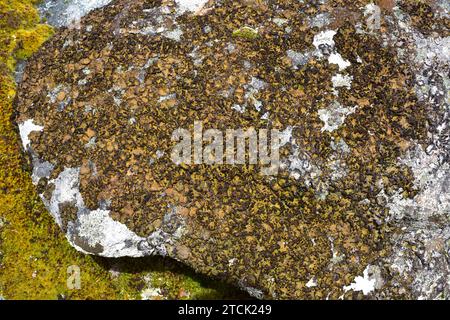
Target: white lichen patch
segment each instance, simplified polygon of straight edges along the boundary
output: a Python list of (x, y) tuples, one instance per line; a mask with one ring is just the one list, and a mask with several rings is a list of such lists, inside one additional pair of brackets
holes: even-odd
[(337, 31), (331, 30), (321, 32), (314, 37), (313, 44), (316, 49), (315, 55), (319, 57), (324, 57), (324, 51), (328, 53), (325, 49), (329, 50), (331, 52), (328, 55), (328, 62), (331, 64), (338, 64), (340, 72), (345, 69), (351, 65), (349, 61), (344, 59), (341, 54), (336, 51), (334, 39), (333, 38)]
[(95, 147), (97, 142), (97, 138), (95, 137), (93, 137), (89, 139), (88, 143), (87, 143), (83, 146), (87, 149), (93, 148)]
[[(439, 159), (440, 155), (437, 150), (428, 154), (423, 150), (421, 146), (417, 146), (414, 150), (409, 151), (406, 156), (400, 159), (400, 163), (406, 165), (412, 169), (415, 179), (415, 185), (422, 191), (411, 199), (404, 199), (398, 194), (391, 198), (389, 204), (393, 219), (401, 219), (407, 217), (426, 221), (429, 218), (435, 214), (444, 213), (450, 215), (450, 176), (449, 178), (450, 167), (449, 163), (441, 163)], [(415, 207), (414, 211), (408, 210)]]
[[(65, 85), (60, 84), (48, 91), (47, 95), (47, 99), (48, 97), (50, 103), (55, 104), (57, 105), (58, 111), (63, 111), (68, 104), (72, 101), (71, 97), (69, 95), (70, 89), (65, 86)], [(84, 68), (82, 72), (86, 75), (90, 74), (90, 70), (88, 68)]]
[(379, 34), (385, 45), (396, 48), (398, 60), (408, 65), (415, 78), (415, 90), (419, 101), (426, 104), (430, 111), (429, 129), (427, 146), (423, 147), (416, 142), (399, 160), (399, 164), (408, 166), (414, 174), (414, 184), (418, 192), (412, 197), (406, 197), (402, 189), (388, 195), (384, 190), (378, 196), (386, 202), (390, 212), (389, 220), (402, 230), (390, 238), (393, 248), (392, 255), (384, 259), (382, 263), (390, 265), (390, 272), (394, 274), (396, 280), (392, 284), (401, 286), (401, 281), (411, 281), (410, 291), (413, 297), (423, 299), (447, 298), (450, 293), (450, 268), (447, 257), (450, 250), (450, 187), (449, 140), (450, 124), (449, 111), (450, 87), (448, 58), (449, 59), (450, 38), (436, 34), (426, 35), (414, 28), (410, 16), (398, 7), (394, 7), (392, 16), (384, 17), (390, 32)]
[(183, 34), (183, 31), (178, 27), (174, 29), (169, 31), (164, 32), (163, 35), (167, 38), (178, 42), (181, 41), (181, 38)]
[(362, 276), (357, 276), (352, 283), (348, 286), (344, 286), (344, 291), (346, 292), (350, 290), (357, 291), (362, 291), (365, 296), (375, 290), (376, 279), (369, 276), (369, 265), (364, 271)]
[(318, 34), (314, 36), (313, 44), (316, 49), (319, 53), (320, 56), (321, 54), (322, 46), (327, 46), (331, 48), (334, 48), (335, 44), (333, 37), (338, 33), (334, 30), (325, 30), (327, 31), (323, 31)]
[(234, 104), (231, 108), (236, 111), (240, 113), (244, 113), (246, 111), (246, 107), (244, 106), (242, 106), (238, 104)]
[(332, 255), (331, 259), (330, 260), (331, 263), (329, 267), (330, 269), (335, 265), (341, 263), (345, 258), (345, 254), (340, 254), (338, 250), (335, 246), (334, 243), (334, 239), (331, 237), (329, 237), (330, 244), (330, 248)]
[(177, 6), (177, 11), (180, 15), (186, 12), (190, 12), (194, 13), (200, 11), (205, 5), (208, 1), (209, 0), (175, 0), (175, 2)]
[(176, 99), (177, 97), (176, 93), (170, 93), (172, 94), (163, 95), (165, 96), (160, 96), (158, 100), (159, 103), (169, 100)]
[(257, 288), (252, 287), (248, 286), (242, 281), (241, 280), (238, 284), (241, 289), (245, 291), (251, 296), (257, 299), (261, 300), (264, 298), (264, 294), (263, 291)]
[(186, 230), (186, 226), (185, 221), (183, 217), (177, 212), (182, 208), (174, 206), (170, 206), (168, 213), (164, 217), (162, 222), (162, 226), (148, 236), (145, 243), (140, 244), (145, 246), (147, 250), (152, 254), (157, 254), (165, 257), (168, 253), (168, 248), (174, 248), (177, 241), (185, 234)]
[[(245, 98), (247, 102), (247, 103), (251, 103), (253, 106), (258, 112), (261, 111), (263, 105), (262, 101), (259, 100), (255, 98), (255, 94), (256, 95), (262, 90), (267, 88), (268, 84), (264, 81), (263, 80), (256, 77), (252, 77), (250, 83), (244, 85), (245, 94)], [(248, 105), (243, 106), (246, 108), (247, 106)]]
[[(450, 37), (442, 37), (435, 35), (427, 37), (411, 26), (411, 18), (397, 7), (394, 10), (393, 19), (387, 20), (394, 31), (386, 34), (382, 35), (385, 45), (390, 44), (397, 48), (397, 54), (400, 60), (409, 64), (414, 70), (416, 77), (416, 83), (415, 87), (417, 95), (420, 101), (437, 104), (441, 104), (443, 108), (449, 108), (450, 98), (450, 90), (449, 69), (448, 62), (450, 54)], [(397, 41), (401, 38), (401, 42)]]
[(335, 151), (340, 154), (347, 154), (351, 152), (350, 148), (347, 144), (344, 139), (343, 140), (342, 138), (337, 141), (336, 141), (333, 139), (330, 143), (331, 148)]
[(246, 70), (250, 70), (252, 67), (252, 63), (250, 61), (246, 60), (244, 60), (243, 65)]
[(231, 258), (233, 259), (229, 259), (228, 264), (229, 267), (232, 267), (237, 262), (237, 258)]
[[(81, 194), (79, 190), (80, 168), (65, 168), (57, 178), (49, 181), (49, 185), (53, 185), (53, 192), (49, 201), (41, 194), (42, 200), (54, 218), (58, 225), (62, 227), (62, 219), (60, 209), (60, 205), (69, 204), (76, 208), (78, 213), (75, 221), (69, 221), (66, 236), (70, 243), (78, 250), (85, 253), (92, 253), (89, 248), (101, 248), (101, 251), (95, 253), (105, 257), (119, 257), (123, 256), (138, 257), (150, 254), (147, 250), (141, 246), (141, 243), (146, 241), (146, 239), (138, 236), (124, 225), (112, 219), (109, 215), (109, 210), (102, 208), (95, 210), (90, 210), (86, 208)], [(80, 246), (80, 239), (88, 245)]]
[[(335, 46), (334, 37), (336, 34), (336, 30), (327, 30), (319, 33), (314, 36), (313, 44), (316, 50), (310, 54), (313, 55), (320, 59), (327, 58), (329, 64), (334, 64), (338, 66), (340, 72), (342, 72), (352, 65), (349, 60), (344, 59)], [(333, 89), (333, 93), (337, 96), (340, 92), (336, 88), (344, 87), (350, 90), (353, 77), (350, 75), (339, 73), (332, 76)]]
[(377, 5), (373, 3), (370, 3), (363, 7), (363, 14), (366, 20), (368, 31), (369, 29), (370, 33), (374, 33), (379, 31), (381, 27), (381, 8)]
[(353, 77), (348, 75), (343, 75), (339, 73), (339, 74), (334, 75), (332, 78), (332, 82), (334, 90), (337, 91), (337, 90), (335, 89), (345, 87), (343, 88), (351, 89), (351, 85), (353, 80)]
[[(125, 89), (122, 88), (118, 86), (114, 86), (107, 91), (107, 92), (111, 94), (115, 105), (119, 106), (122, 104), (123, 98), (122, 100), (124, 93), (125, 95)], [(116, 72), (121, 72), (117, 70), (116, 70)]]
[(109, 257), (119, 257), (123, 256), (138, 257), (143, 255), (143, 253), (139, 248), (139, 243), (145, 240), (145, 239), (138, 236), (133, 232), (128, 229), (125, 225), (113, 220), (109, 215), (109, 210), (103, 210), (100, 209), (91, 211), (86, 214), (84, 212), (78, 215), (78, 219), (75, 227), (77, 231), (77, 236), (84, 238), (92, 248), (97, 245), (101, 245), (103, 249), (102, 256)]
[(230, 42), (229, 44), (228, 42), (225, 48), (225, 49), (228, 53), (232, 53), (236, 51), (236, 47), (235, 44), (234, 44)]
[(144, 300), (160, 300), (163, 296), (162, 292), (160, 288), (145, 288), (141, 293), (141, 299)]
[[(450, 215), (450, 164), (439, 159), (444, 155), (438, 149), (426, 154), (420, 145), (406, 154), (406, 156), (399, 161), (410, 167), (414, 173), (415, 184), (420, 191), (414, 198), (404, 198), (401, 194), (401, 190), (389, 197), (382, 193), (386, 200), (391, 214), (389, 218), (402, 226), (402, 232), (393, 237), (394, 246), (393, 255), (386, 259), (391, 263), (391, 270), (407, 280), (413, 273), (413, 290), (417, 297), (423, 299), (438, 298), (438, 293), (449, 294), (448, 285), (450, 270), (446, 257), (450, 249), (450, 226), (448, 222)], [(411, 243), (410, 247), (404, 247), (403, 243)]]
[[(161, 6), (143, 10), (144, 16), (136, 20), (131, 21), (126, 27), (117, 27), (114, 33), (123, 35), (132, 34), (140, 34), (148, 36), (153, 36), (160, 35), (177, 42), (181, 41), (184, 32), (181, 26), (176, 19), (186, 11), (177, 7), (175, 12), (167, 6)], [(128, 14), (128, 10), (122, 14)]]
[(279, 27), (281, 27), (289, 22), (289, 20), (287, 19), (281, 18), (275, 17), (277, 18), (273, 18), (272, 21)]
[(256, 77), (252, 77), (249, 86), (253, 89), (258, 92), (261, 90), (266, 88), (267, 87), (267, 83), (264, 81)]
[(32, 177), (32, 181), (34, 185), (37, 185), (40, 179), (43, 178), (49, 178), (54, 168), (54, 165), (49, 162), (38, 159), (34, 154), (33, 156), (33, 161), (32, 159), (33, 168)]
[(428, 38), (416, 33), (413, 33), (414, 39), (416, 43), (417, 53), (415, 59), (417, 63), (423, 63), (425, 59), (429, 61), (434, 60), (434, 59), (442, 63), (448, 63), (450, 55), (450, 36), (446, 37), (430, 37)]
[(332, 132), (338, 129), (345, 121), (346, 117), (350, 114), (354, 113), (357, 107), (343, 107), (342, 105), (335, 101), (332, 105), (327, 108), (318, 110), (319, 118), (325, 123), (321, 130), (323, 132), (325, 131)]
[(49, 203), (46, 203), (48, 209), (55, 219), (59, 226), (62, 226), (62, 221), (60, 213), (60, 209), (59, 204), (70, 203), (74, 205), (78, 208), (82, 208), (84, 205), (81, 195), (78, 189), (79, 185), (79, 178), (80, 168), (65, 168), (63, 172), (61, 172), (57, 178), (48, 182), (54, 185), (54, 189)]
[(281, 131), (278, 136), (279, 142), (278, 148), (280, 148), (284, 146), (292, 141), (292, 137), (293, 129), (295, 129), (291, 126), (288, 126), (285, 130)]
[(21, 139), (24, 150), (28, 150), (26, 149), (30, 146), (31, 140), (30, 142), (29, 135), (33, 132), (42, 132), (44, 128), (45, 127), (35, 124), (33, 119), (30, 119), (18, 125)]
[(63, 85), (59, 84), (48, 92), (47, 97), (51, 103), (55, 103), (57, 100), (57, 96), (59, 93), (64, 91), (64, 89)]
[(286, 53), (287, 57), (291, 60), (292, 66), (295, 70), (302, 66), (308, 63), (308, 62), (312, 55), (310, 52), (303, 53), (292, 50), (287, 50)]
[(202, 63), (204, 59), (204, 57), (200, 55), (199, 51), (199, 47), (197, 46), (187, 55), (193, 60), (194, 66), (200, 66)]
[(338, 53), (333, 53), (329, 55), (328, 62), (331, 64), (337, 64), (339, 68), (340, 72), (344, 70), (352, 64), (347, 60), (343, 59), (343, 57)]
[(328, 163), (328, 168), (331, 173), (329, 178), (333, 181), (338, 180), (344, 178), (347, 174), (347, 170), (343, 161), (339, 160), (333, 160)]
[(309, 288), (316, 287), (317, 285), (317, 281), (315, 277), (313, 277), (306, 283), (306, 287)]
[(316, 183), (322, 173), (321, 169), (316, 164), (312, 163), (308, 155), (301, 151), (300, 149), (293, 140), (292, 145), (292, 149), (291, 153), (288, 158), (281, 163), (281, 168), (286, 169), (290, 172), (290, 176), (295, 179), (303, 181), (307, 186), (312, 187), (316, 186)]
[(330, 17), (329, 13), (321, 13), (313, 17), (309, 18), (308, 23), (311, 29), (312, 28), (317, 27), (317, 28), (321, 28), (329, 24), (331, 20), (330, 21)]
[(449, 19), (450, 17), (450, 2), (449, 2), (446, 0), (438, 0), (434, 1), (434, 3), (435, 7), (436, 6), (438, 10), (436, 12), (438, 16), (438, 17), (443, 18)]

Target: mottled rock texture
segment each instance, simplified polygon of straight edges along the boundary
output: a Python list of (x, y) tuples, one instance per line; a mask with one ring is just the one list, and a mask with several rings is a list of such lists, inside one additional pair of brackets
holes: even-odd
[[(365, 1), (217, 1), (174, 1), (116, 0), (60, 31), (28, 62), (16, 101), (16, 119), (32, 168), (32, 178), (43, 201), (74, 247), (84, 252), (108, 257), (166, 255), (188, 264), (201, 273), (225, 279), (240, 286), (259, 298), (352, 298), (448, 297), (449, 211), (449, 53), (448, 8), (445, 2), (380, 1), (376, 4)], [(281, 171), (274, 177), (262, 175), (260, 165), (177, 165), (169, 158), (175, 143), (171, 139), (174, 129), (192, 129), (194, 121), (202, 121), (205, 129), (278, 129), (284, 133)]]

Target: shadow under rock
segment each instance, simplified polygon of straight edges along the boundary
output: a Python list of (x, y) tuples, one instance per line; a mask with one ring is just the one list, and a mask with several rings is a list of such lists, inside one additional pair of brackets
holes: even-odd
[[(105, 270), (128, 274), (137, 276), (134, 280), (137, 290), (143, 290), (146, 284), (143, 278), (143, 274), (148, 273), (165, 273), (163, 277), (172, 277), (172, 284), (167, 283), (168, 286), (172, 285), (172, 288), (161, 288), (164, 297), (171, 299), (179, 299), (177, 292), (173, 292), (173, 289), (178, 290), (182, 289), (183, 281), (190, 279), (200, 285), (203, 289), (196, 293), (193, 299), (203, 300), (216, 299), (232, 300), (241, 299), (245, 300), (252, 299), (247, 293), (233, 285), (226, 282), (222, 279), (216, 279), (196, 273), (193, 269), (173, 259), (159, 256), (154, 256), (139, 258), (132, 258), (128, 257), (118, 258), (107, 258), (95, 256), (94, 259)], [(167, 272), (171, 274), (167, 276)]]

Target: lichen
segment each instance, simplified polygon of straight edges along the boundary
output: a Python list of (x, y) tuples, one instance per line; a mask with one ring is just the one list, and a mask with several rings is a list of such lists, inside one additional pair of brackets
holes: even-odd
[[(165, 298), (173, 299), (224, 298), (243, 296), (238, 290), (219, 282), (200, 278), (192, 271), (173, 261), (156, 258), (115, 260), (101, 259), (81, 254), (71, 247), (55, 222), (45, 209), (33, 186), (30, 174), (30, 166), (22, 154), (18, 131), (10, 119), (14, 111), (12, 104), (15, 93), (13, 74), (17, 61), (30, 57), (53, 32), (51, 27), (40, 22), (36, 7), (38, 0), (0, 0), (0, 200), (0, 297), (7, 299), (140, 299), (145, 276), (151, 273), (154, 285), (160, 287)], [(67, 285), (67, 268), (73, 265), (79, 266), (81, 273), (81, 290), (70, 290)]]
[[(295, 129), (293, 134), (300, 145), (287, 151), (289, 173), (301, 183), (291, 181), (290, 176), (281, 176), (273, 184), (265, 185), (252, 168), (225, 170), (217, 167), (203, 168), (187, 176), (181, 169), (167, 175), (167, 167), (158, 162), (152, 163), (159, 173), (148, 187), (151, 192), (164, 192), (176, 203), (186, 202), (187, 185), (192, 186), (189, 197), (200, 200), (192, 207), (183, 209), (189, 215), (199, 215), (202, 236), (179, 248), (179, 257), (188, 256), (186, 246), (200, 248), (191, 259), (201, 271), (211, 275), (222, 275), (233, 271), (235, 281), (254, 295), (267, 294), (250, 286), (263, 286), (272, 297), (338, 298), (342, 288), (351, 288), (343, 297), (360, 297), (365, 293), (360, 280), (373, 284), (371, 263), (389, 255), (393, 225), (381, 223), (391, 217), (393, 210), (383, 205), (381, 193), (394, 200), (400, 210), (418, 199), (412, 168), (398, 161), (412, 143), (422, 143), (426, 137), (427, 109), (415, 95), (412, 76), (407, 62), (396, 59), (395, 49), (385, 47), (372, 33), (355, 26), (353, 17), (344, 20), (338, 11), (330, 8), (345, 7), (356, 12), (370, 1), (356, 1), (350, 5), (341, 0), (333, 0), (322, 6), (339, 17), (338, 21), (323, 19), (310, 30), (308, 19), (293, 19), (288, 31), (280, 23), (273, 33), (265, 24), (271, 21), (262, 8), (249, 11), (244, 5), (238, 5), (236, 17), (219, 13), (202, 19), (191, 26), (203, 35), (205, 20), (211, 27), (207, 36), (222, 41), (223, 48), (208, 41), (197, 53), (203, 58), (194, 65), (204, 74), (205, 88), (190, 102), (193, 110), (186, 111), (189, 117), (202, 112), (205, 97), (218, 95), (216, 85), (222, 82), (208, 73), (213, 65), (218, 70), (231, 69), (233, 76), (227, 79), (240, 104), (227, 100), (222, 110), (236, 109), (253, 117), (254, 108), (240, 108), (250, 98), (260, 108), (259, 102), (275, 101), (279, 104), (261, 104), (275, 124), (293, 125), (307, 123)], [(153, 297), (186, 298), (223, 297), (225, 291), (205, 288), (202, 280), (193, 280), (193, 273), (180, 274), (181, 267), (171, 260), (153, 259), (112, 261), (82, 256), (70, 248), (49, 217), (33, 191), (18, 148), (17, 137), (9, 121), (14, 86), (9, 73), (14, 68), (15, 58), (26, 56), (37, 47), (30, 44), (18, 45), (8, 38), (4, 43), (4, 72), (2, 80), (2, 120), (0, 135), (1, 167), (0, 194), (3, 262), (0, 274), (0, 293), (6, 297), (127, 298)], [(165, 81), (178, 75), (174, 65), (183, 65), (174, 49), (170, 56), (161, 58), (145, 77), (131, 69), (126, 71), (143, 86), (147, 78), (160, 85), (154, 97), (165, 97), (174, 89)], [(145, 236), (161, 227), (161, 220), (147, 221), (148, 216), (139, 201), (112, 217)], [(329, 107), (337, 97), (345, 107), (359, 106), (336, 129), (322, 132), (323, 124), (319, 111)], [(70, 292), (65, 287), (65, 267), (69, 264), (78, 264), (84, 274), (82, 291)], [(259, 36), (271, 44), (291, 37), (286, 46), (268, 48), (254, 40), (254, 28), (249, 35), (239, 27), (248, 13), (252, 17), (246, 22), (259, 27)], [(224, 249), (214, 260), (204, 252), (218, 249), (205, 241), (209, 231), (223, 226)], [(412, 15), (414, 26), (430, 25), (432, 19), (424, 5), (403, 8)], [(261, 90), (248, 95), (249, 74), (267, 79), (270, 86), (276, 81), (276, 90)], [(131, 119), (137, 129), (155, 124), (144, 116), (126, 114), (125, 119), (114, 119), (109, 125)], [(155, 119), (172, 117), (174, 99), (165, 99)], [(108, 152), (122, 150), (120, 138), (100, 141)], [(255, 250), (268, 246), (273, 260), (254, 261)], [(237, 244), (229, 245), (230, 232), (243, 225), (247, 226)], [(332, 169), (330, 185), (316, 183), (317, 176)], [(318, 16), (317, 7), (296, 3), (296, 12), (310, 11)], [(410, 297), (411, 293), (394, 287), (389, 297)], [(38, 21), (19, 23), (20, 29), (36, 30)], [(86, 143), (92, 139), (84, 126), (77, 138)], [(226, 174), (235, 178), (224, 189), (220, 182)], [(212, 58), (221, 55), (221, 50), (233, 54), (218, 63)], [(83, 72), (82, 85), (93, 79), (93, 73)], [(290, 86), (290, 102), (278, 93)], [(253, 62), (247, 67), (251, 72), (237, 68), (243, 60)], [(441, 239), (433, 239), (427, 246), (442, 248)], [(434, 274), (420, 272), (417, 281), (422, 282)], [(290, 222), (288, 231), (272, 232), (280, 229), (287, 218)], [(384, 10), (392, 10), (388, 1), (377, 1)], [(251, 212), (250, 219), (242, 219), (241, 207)], [(186, 109), (178, 89), (175, 102)], [(50, 148), (60, 148), (56, 139), (49, 139)], [(291, 9), (290, 1), (279, 1), (279, 6)], [(136, 178), (123, 186), (130, 189), (136, 185)], [(245, 119), (234, 120), (233, 124), (248, 125)], [(120, 43), (119, 56), (125, 55), (124, 43)], [(124, 169), (137, 167), (134, 159)], [(150, 139), (154, 151), (161, 146)], [(321, 97), (314, 105), (309, 97)], [(216, 27), (220, 22), (227, 25), (223, 30)], [(166, 204), (156, 203), (153, 212)], [(330, 30), (322, 34), (317, 30), (324, 27)], [(212, 200), (202, 199), (207, 191)], [(97, 205), (93, 200), (86, 199), (88, 205)], [(134, 219), (129, 218), (129, 211), (135, 211)], [(79, 110), (95, 110), (87, 105)], [(394, 250), (402, 255), (403, 246)], [(223, 224), (224, 214), (231, 218)], [(293, 10), (285, 10), (287, 19)], [(230, 45), (230, 33), (236, 37)], [(182, 86), (188, 87), (192, 84), (187, 80)], [(341, 164), (347, 166), (341, 176)], [(136, 149), (136, 159), (143, 151)], [(129, 104), (137, 108), (136, 99)], [(429, 31), (444, 33), (432, 27)], [(333, 95), (325, 94), (333, 87)], [(171, 181), (179, 181), (172, 189)], [(129, 94), (122, 94), (124, 103)], [(268, 68), (261, 68), (261, 60)], [(223, 193), (222, 202), (216, 200)], [(242, 200), (236, 207), (236, 199)], [(280, 256), (289, 258), (276, 260)]]
[(247, 26), (243, 26), (245, 27), (242, 27), (233, 31), (233, 37), (246, 39), (249, 40), (253, 40), (257, 38), (258, 38), (258, 31), (255, 29)]
[[(167, 252), (208, 275), (227, 277), (253, 294), (273, 297), (338, 298), (346, 287), (375, 260), (387, 254), (391, 225), (382, 222), (389, 216), (388, 208), (378, 201), (380, 179), (390, 196), (402, 187), (404, 199), (414, 197), (413, 177), (409, 169), (396, 161), (410, 140), (422, 141), (426, 135), (426, 109), (416, 99), (407, 65), (397, 60), (394, 51), (368, 32), (360, 32), (351, 21), (341, 22), (340, 27), (327, 26), (325, 32), (307, 27), (308, 17), (319, 12), (311, 2), (282, 1), (279, 6), (292, 9), (283, 13), (291, 18), (292, 28), (290, 32), (271, 22), (271, 10), (262, 11), (237, 2), (227, 1), (210, 14), (193, 19), (185, 15), (176, 20), (186, 31), (179, 43), (155, 33), (142, 34), (135, 21), (156, 19), (156, 4), (143, 12), (144, 1), (133, 1), (134, 10), (121, 10), (119, 6), (111, 6), (86, 18), (83, 23), (98, 31), (96, 38), (83, 38), (69, 30), (61, 31), (35, 60), (27, 75), (48, 74), (39, 84), (24, 83), (19, 97), (22, 115), (26, 120), (34, 114), (47, 124), (55, 123), (54, 131), (47, 130), (31, 139), (36, 153), (51, 162), (77, 167), (91, 159), (103, 173), (103, 179), (85, 175), (80, 192), (90, 209), (96, 210), (99, 200), (111, 199), (111, 217), (144, 238), (154, 234), (157, 245), (162, 221), (170, 205), (180, 206), (192, 233)], [(261, 177), (255, 167), (198, 166), (192, 169), (167, 163), (164, 156), (150, 163), (156, 149), (170, 155), (170, 136), (175, 128), (191, 126), (191, 119), (208, 119), (208, 125), (224, 128), (253, 126), (267, 128), (267, 120), (260, 117), (267, 112), (272, 126), (281, 129), (292, 128), (288, 141), (281, 151), (287, 169), (271, 182)], [(76, 113), (87, 106), (81, 103), (84, 98), (101, 113), (111, 115), (108, 122), (93, 116), (75, 124), (45, 100), (30, 111), (30, 102), (47, 90), (45, 80), (68, 84), (68, 96), (76, 94), (79, 99), (63, 111)], [(73, 35), (73, 41), (80, 41), (89, 54), (73, 59), (73, 49), (68, 49), (51, 68), (46, 62)], [(331, 107), (336, 98), (345, 109), (340, 111), (336, 128), (324, 131), (320, 111)], [(96, 100), (112, 101), (116, 85), (127, 89), (121, 98), (130, 106), (116, 116), (117, 109)], [(244, 24), (255, 26), (264, 41), (235, 38), (229, 39)], [(86, 154), (84, 146), (89, 140), (89, 127), (99, 136), (95, 149)], [(143, 79), (137, 65), (145, 66), (157, 50), (160, 56)], [(114, 83), (99, 75), (106, 71), (104, 61), (122, 61), (124, 56), (131, 63), (108, 64)], [(111, 21), (120, 13), (125, 27), (117, 30), (117, 37), (111, 40), (109, 30), (116, 30)], [(84, 91), (76, 90), (80, 78), (97, 81)], [(128, 126), (131, 116), (135, 119), (133, 129), (137, 134), (116, 130)], [(82, 72), (67, 73), (67, 63), (74, 71), (88, 67), (93, 71), (88, 76)], [(338, 153), (333, 142), (345, 141), (347, 152)], [(233, 88), (231, 96), (219, 102), (217, 98), (228, 88)], [(129, 38), (140, 45), (142, 55), (135, 55), (135, 45), (130, 49)], [(193, 50), (205, 59), (195, 64), (191, 59)], [(359, 13), (366, 1), (358, 1), (352, 9)], [(317, 287), (305, 287), (313, 276), (317, 282)], [(255, 260), (255, 252), (264, 252), (264, 258)], [(62, 145), (55, 135), (68, 137)], [(62, 172), (62, 167), (55, 169), (55, 176)], [(213, 27), (205, 34), (205, 24)], [(202, 81), (195, 82), (189, 77), (197, 77)], [(177, 98), (159, 100), (170, 95)]]

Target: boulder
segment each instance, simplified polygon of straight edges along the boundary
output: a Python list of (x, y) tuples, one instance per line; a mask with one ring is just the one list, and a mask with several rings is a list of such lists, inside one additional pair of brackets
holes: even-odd
[[(448, 293), (449, 214), (450, 210), (448, 71), (449, 39), (445, 11), (438, 3), (417, 8), (410, 2), (379, 1), (377, 6), (369, 1), (245, 1), (117, 0), (88, 14), (75, 24), (60, 29), (27, 64), (16, 100), (16, 121), (38, 193), (71, 244), (81, 252), (108, 257), (164, 255), (181, 261), (201, 273), (232, 282), (259, 298), (434, 298)], [(228, 132), (248, 134), (249, 145), (239, 157), (239, 139), (229, 138)]]

